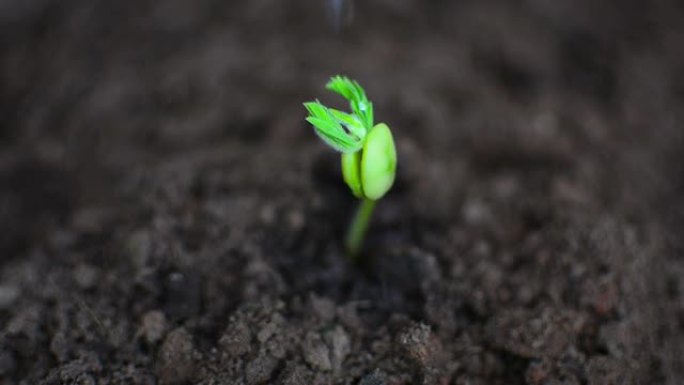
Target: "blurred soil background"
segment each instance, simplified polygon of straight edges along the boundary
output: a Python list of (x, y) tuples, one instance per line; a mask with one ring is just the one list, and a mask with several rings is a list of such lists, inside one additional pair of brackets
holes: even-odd
[[(684, 8), (681, 1), (456, 1), (387, 0), (346, 2), (337, 19), (330, 17), (336, 1), (198, 1), (8, 0), (0, 2), (0, 384), (440, 384), (575, 385), (682, 384), (684, 380)], [(378, 207), (361, 266), (350, 264), (339, 244), (355, 203), (340, 178), (337, 155), (320, 143), (304, 121), (303, 101), (318, 97), (331, 102), (322, 87), (329, 76), (344, 73), (364, 84), (376, 107), (376, 117), (392, 126), (400, 153), (397, 185)]]

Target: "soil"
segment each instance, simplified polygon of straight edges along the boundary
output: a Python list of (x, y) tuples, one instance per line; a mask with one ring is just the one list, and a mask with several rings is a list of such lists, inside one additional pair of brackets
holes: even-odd
[[(679, 1), (387, 1), (346, 3), (345, 17), (333, 21), (324, 1), (199, 1), (9, 0), (0, 7), (0, 384), (388, 384), (549, 384), (680, 384), (684, 382), (684, 130), (684, 8)], [(356, 203), (341, 180), (337, 155), (318, 140), (304, 121), (303, 101), (317, 98), (335, 103), (322, 88), (328, 77), (338, 73), (350, 74), (365, 86), (376, 107), (376, 118), (391, 125), (400, 155), (396, 187), (379, 203), (360, 264), (350, 263), (340, 242)]]

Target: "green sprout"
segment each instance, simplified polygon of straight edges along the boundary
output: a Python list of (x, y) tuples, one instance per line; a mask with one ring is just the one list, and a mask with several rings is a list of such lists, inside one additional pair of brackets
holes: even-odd
[(328, 107), (317, 101), (303, 103), (310, 115), (305, 119), (313, 126), (316, 133), (325, 143), (341, 153), (341, 165), (343, 178), (354, 196), (362, 200), (358, 210), (348, 230), (345, 245), (349, 254), (353, 257), (357, 255), (362, 245), (376, 202), (386, 194), (393, 184), (395, 178), (397, 162), (396, 151), (391, 131), (385, 123), (374, 124), (373, 105), (368, 99), (363, 88), (355, 81), (343, 76), (333, 76), (326, 85), (327, 89), (344, 97), (350, 104), (351, 114)]

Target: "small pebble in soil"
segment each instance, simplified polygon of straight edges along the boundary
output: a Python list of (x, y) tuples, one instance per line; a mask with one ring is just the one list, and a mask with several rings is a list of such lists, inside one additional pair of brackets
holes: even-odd
[(338, 326), (333, 329), (333, 330), (326, 333), (325, 336), (327, 342), (330, 347), (330, 358), (333, 370), (336, 373), (340, 373), (344, 360), (351, 351), (351, 341), (349, 336), (342, 327)]
[(323, 371), (330, 371), (332, 368), (332, 364), (330, 358), (330, 351), (321, 338), (320, 334), (312, 332), (308, 332), (306, 336), (304, 343), (302, 347), (305, 360), (307, 363), (316, 368)]
[(247, 364), (245, 372), (245, 379), (247, 383), (251, 385), (264, 383), (270, 379), (272, 374), (278, 366), (278, 360), (269, 354), (262, 353)]
[(147, 343), (151, 345), (156, 343), (162, 339), (168, 327), (168, 323), (163, 312), (156, 310), (152, 310), (144, 314), (142, 318), (139, 334)]
[(183, 328), (178, 328), (169, 333), (166, 337), (158, 353), (156, 372), (160, 384), (165, 385), (177, 385), (189, 382), (193, 377), (195, 369), (195, 364), (193, 356), (194, 351), (194, 347), (191, 335)]
[(251, 333), (248, 325), (242, 321), (235, 322), (231, 322), (224, 332), (219, 341), (220, 346), (221, 346), (226, 354), (231, 357), (237, 357), (250, 352), (251, 348)]
[(430, 341), (431, 333), (429, 325), (419, 324), (410, 327), (400, 334), (398, 338), (398, 343), (400, 348), (407, 356), (410, 359), (421, 367), (427, 365), (431, 350)]

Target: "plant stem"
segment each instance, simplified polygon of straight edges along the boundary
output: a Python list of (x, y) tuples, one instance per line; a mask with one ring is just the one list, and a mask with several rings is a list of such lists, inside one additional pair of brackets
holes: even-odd
[(367, 199), (363, 199), (360, 204), (348, 230), (346, 241), (346, 245), (347, 251), (350, 257), (355, 258), (360, 250), (373, 212), (376, 204), (376, 200)]

